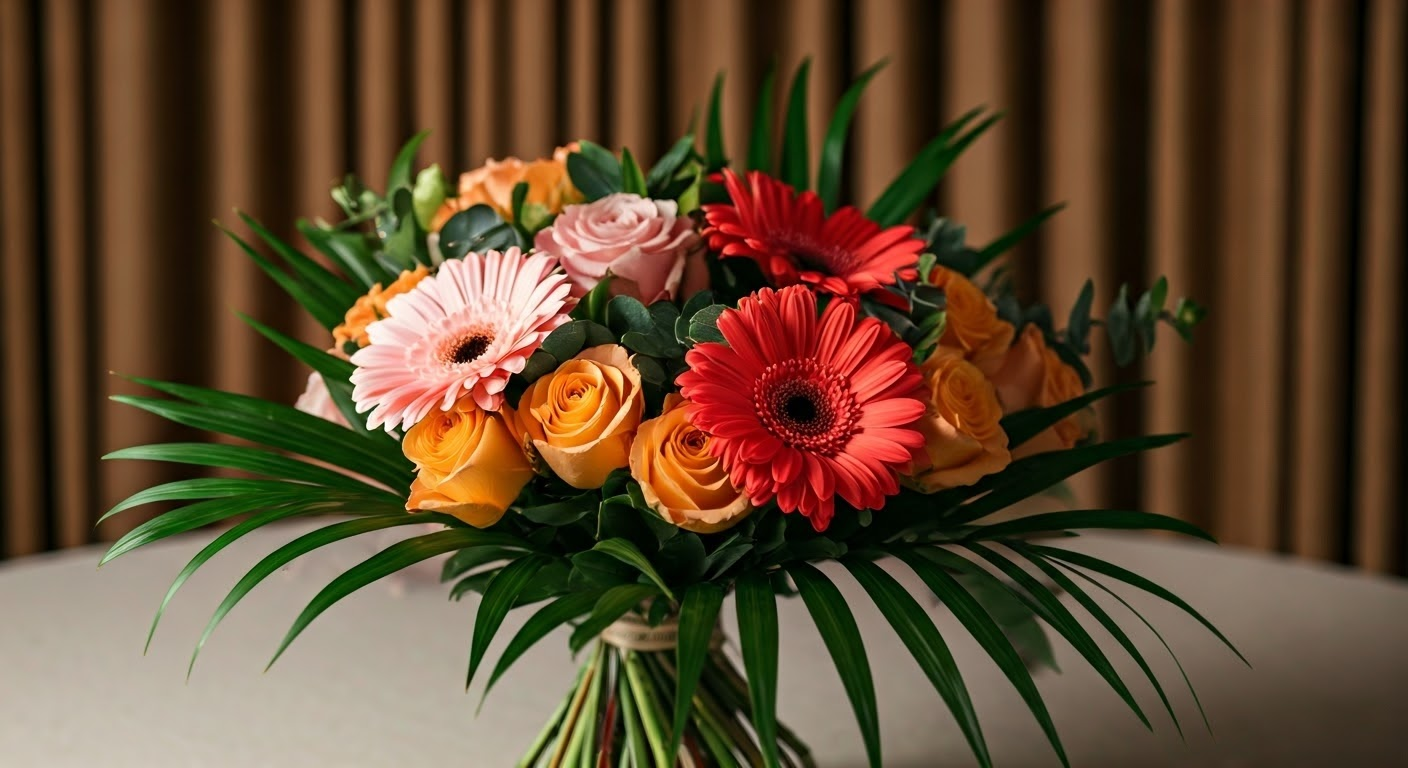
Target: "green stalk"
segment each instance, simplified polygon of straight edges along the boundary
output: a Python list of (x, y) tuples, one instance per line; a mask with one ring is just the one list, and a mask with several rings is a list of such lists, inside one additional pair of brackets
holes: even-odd
[[(646, 761), (648, 754), (645, 737), (630, 685), (625, 674), (617, 674), (618, 698), (626, 733), (627, 747), (622, 754), (622, 766), (626, 761), (626, 755), (630, 756), (631, 765), (646, 768)], [(623, 654), (621, 664), (621, 668), (624, 673), (625, 663)]]
[(587, 694), (581, 716), (577, 721), (571, 743), (564, 758), (563, 765), (579, 768), (592, 768), (591, 763), (594, 747), (602, 681), (606, 675), (605, 652), (606, 644), (599, 642), (594, 652), (594, 662), (595, 672), (587, 687)]
[[(720, 673), (722, 679), (726, 681), (735, 699), (735, 704), (740, 711), (745, 713), (751, 721), (751, 705), (748, 701), (748, 689), (747, 682), (733, 666), (731, 660), (719, 650), (711, 655), (712, 666)], [(804, 768), (817, 768), (817, 764), (806, 744), (789, 728), (780, 721), (777, 724), (778, 739), (795, 754)]]
[(562, 768), (564, 758), (570, 742), (591, 681), (596, 675), (597, 654), (593, 654), (583, 666), (581, 678), (569, 709), (568, 715), (558, 739), (558, 746), (548, 764), (548, 768)]
[(526, 753), (517, 764), (515, 768), (529, 768), (538, 762), (539, 758), (557, 731), (560, 724), (578, 690), (585, 672), (585, 666), (579, 668), (575, 681), (564, 696), (562, 700)]
[[(755, 744), (752, 736), (741, 727), (734, 715), (737, 706), (727, 706), (712, 694), (708, 685), (703, 685), (697, 689), (691, 703), (694, 710), (707, 718), (718, 734), (739, 753), (740, 753), (750, 766), (763, 766), (762, 752)], [(673, 680), (676, 674), (673, 664), (666, 654), (656, 654), (654, 660), (661, 673), (657, 680), (663, 685)], [(710, 676), (710, 668), (706, 665), (700, 682)]]
[(646, 733), (657, 766), (673, 766), (674, 762), (668, 752), (668, 737), (662, 724), (667, 716), (661, 708), (643, 669), (638, 654), (634, 652), (628, 652), (625, 659), (625, 665), (630, 688), (636, 698), (636, 702)]

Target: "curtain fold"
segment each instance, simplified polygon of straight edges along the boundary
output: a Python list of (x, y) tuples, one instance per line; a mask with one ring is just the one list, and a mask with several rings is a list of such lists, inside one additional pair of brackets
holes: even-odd
[(1007, 258), (1023, 296), (1049, 301), (1060, 318), (1091, 276), (1101, 313), (1124, 281), (1141, 290), (1160, 275), (1212, 309), (1191, 347), (1163, 333), (1153, 356), (1122, 372), (1101, 352), (1092, 366), (1101, 381), (1158, 380), (1157, 386), (1102, 406), (1101, 432), (1192, 431), (1185, 444), (1086, 473), (1072, 484), (1081, 504), (1144, 508), (1197, 521), (1228, 543), (1402, 573), (1408, 548), (1404, 389), (1405, 323), (1405, 82), (1408, 16), (1404, 0), (1045, 0), (710, 0), (337, 0), (172, 2), (168, 0), (0, 0), (0, 407), (0, 557), (112, 538), (141, 520), (137, 512), (93, 528), (97, 516), (126, 494), (188, 471), (96, 460), (107, 449), (200, 436), (105, 399), (144, 391), (115, 373), (175, 379), (292, 401), (306, 377), (242, 322), (236, 310), (322, 345), (324, 332), (300, 314), (210, 220), (245, 234), (236, 207), (296, 240), (295, 219), (336, 216), (327, 190), (348, 171), (379, 187), (397, 147), (416, 131), (431, 131), (419, 157), (453, 175), (497, 156), (539, 157), (578, 137), (629, 148), (647, 163), (702, 117), (716, 73), (724, 71), (723, 120), (729, 155), (742, 158), (761, 79), (776, 66), (772, 108), (782, 107), (794, 68), (810, 55), (809, 141), (815, 156), (840, 90), (861, 70), (888, 59), (862, 101), (846, 156), (848, 196), (867, 203), (939, 127), (978, 104), (1007, 114), (950, 172), (934, 201), (982, 245), (1057, 201), (1069, 206)]

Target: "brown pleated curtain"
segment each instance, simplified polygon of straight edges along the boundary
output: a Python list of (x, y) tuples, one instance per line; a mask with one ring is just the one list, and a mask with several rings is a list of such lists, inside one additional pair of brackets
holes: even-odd
[[(887, 56), (891, 64), (863, 99), (848, 162), (853, 198), (867, 202), (943, 122), (979, 103), (1007, 111), (1007, 118), (954, 167), (936, 202), (982, 244), (1053, 201), (1070, 206), (1012, 257), (1022, 292), (1066, 310), (1089, 275), (1105, 305), (1121, 280), (1143, 286), (1160, 274), (1213, 309), (1192, 348), (1165, 334), (1153, 358), (1118, 379), (1156, 378), (1159, 385), (1102, 412), (1106, 434), (1190, 430), (1197, 436), (1180, 447), (1092, 472), (1075, 484), (1082, 503), (1137, 507), (1193, 519), (1230, 543), (1402, 572), (1405, 552), (1404, 322), (1405, 116), (1408, 10), (1400, 0), (1182, 1), (654, 0), (299, 0), (295, 2), (108, 0), (0, 0), (0, 344), (4, 367), (0, 556), (108, 539), (138, 521), (135, 516), (93, 529), (95, 517), (127, 492), (180, 475), (170, 468), (95, 460), (120, 445), (196, 437), (103, 398), (136, 388), (108, 371), (190, 381), (291, 401), (303, 377), (234, 315), (237, 309), (323, 344), (326, 339), (208, 222), (241, 207), (291, 237), (294, 217), (335, 215), (326, 191), (347, 170), (380, 184), (396, 147), (418, 129), (433, 130), (420, 158), (458, 172), (505, 153), (534, 157), (581, 136), (653, 158), (687, 127), (717, 71), (727, 72), (724, 121), (731, 150), (740, 157), (756, 88), (771, 60), (787, 74), (805, 54), (813, 56), (811, 128), (815, 148), (835, 99), (853, 74)], [(1116, 377), (1102, 357), (1098, 376)]]

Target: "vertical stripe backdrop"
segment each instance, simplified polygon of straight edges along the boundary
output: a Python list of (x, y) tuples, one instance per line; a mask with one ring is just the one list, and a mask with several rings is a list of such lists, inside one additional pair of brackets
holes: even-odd
[(1088, 274), (1097, 278), (1097, 305), (1107, 304), (1121, 280), (1143, 286), (1160, 274), (1213, 309), (1192, 348), (1167, 338), (1140, 370), (1113, 372), (1101, 357), (1098, 375), (1160, 382), (1101, 413), (1107, 434), (1189, 429), (1197, 436), (1177, 448), (1089, 473), (1075, 485), (1082, 501), (1175, 514), (1207, 526), (1226, 542), (1402, 573), (1405, 561), (1404, 313), (1405, 129), (1408, 11), (1403, 0), (1155, 0), (995, 0), (416, 0), (206, 0), (0, 0), (0, 407), (0, 557), (108, 539), (137, 522), (132, 516), (94, 529), (93, 520), (119, 497), (172, 476), (170, 468), (96, 461), (116, 446), (197, 437), (104, 398), (138, 388), (111, 372), (177, 379), (291, 401), (303, 377), (233, 314), (240, 310), (321, 343), (319, 332), (210, 224), (240, 207), (292, 238), (294, 218), (335, 215), (327, 190), (347, 170), (380, 184), (396, 147), (418, 129), (433, 130), (420, 158), (459, 172), (506, 153), (534, 157), (581, 136), (653, 158), (690, 124), (717, 71), (726, 72), (724, 129), (739, 156), (757, 85), (773, 60), (786, 72), (812, 55), (811, 129), (815, 148), (835, 99), (852, 75), (884, 57), (890, 64), (863, 99), (848, 160), (851, 196), (867, 202), (943, 122), (980, 103), (1008, 114), (954, 169), (935, 202), (982, 244), (1053, 201), (1070, 206), (1011, 256), (1023, 292), (1066, 310)]

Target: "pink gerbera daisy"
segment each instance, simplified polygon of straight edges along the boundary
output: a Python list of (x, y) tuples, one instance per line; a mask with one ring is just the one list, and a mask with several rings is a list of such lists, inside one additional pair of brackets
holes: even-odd
[(728, 344), (701, 343), (687, 353), (688, 371), (678, 377), (683, 396), (692, 403), (691, 421), (710, 436), (710, 452), (721, 460), (734, 486), (746, 492), (755, 506), (776, 499), (783, 512), (801, 511), (819, 532), (829, 527), (837, 494), (856, 509), (879, 509), (899, 489), (897, 475), (925, 444), (914, 423), (926, 412), (920, 396), (921, 375), (911, 359), (912, 351), (878, 320), (858, 317), (854, 304), (832, 300), (818, 319), (816, 294), (798, 285), (779, 291), (764, 289), (740, 302), (737, 310), (724, 311), (717, 324)]
[(502, 393), (510, 376), (523, 370), (527, 359), (551, 331), (569, 321), (567, 313), (573, 304), (567, 279), (554, 258), (544, 254), (525, 255), (516, 246), (503, 252), (491, 251), (445, 262), (436, 273), (386, 305), (389, 316), (368, 326), (369, 345), (354, 353), (353, 396), (358, 413), (371, 411), (367, 427), (411, 427), (435, 407), (448, 411), (460, 397), (470, 395), (481, 408), (497, 411), (503, 400)]
[(897, 226), (883, 229), (854, 206), (846, 206), (827, 216), (820, 198), (813, 192), (796, 193), (791, 186), (757, 171), (747, 173), (746, 181), (730, 170), (724, 170), (724, 183), (732, 202), (703, 205), (707, 226), (703, 233), (712, 249), (724, 257), (747, 257), (757, 262), (768, 279), (777, 286), (805, 283), (822, 292), (851, 298), (895, 283), (895, 273), (910, 281), (917, 276), (917, 260), (926, 243), (913, 236), (913, 226)]

